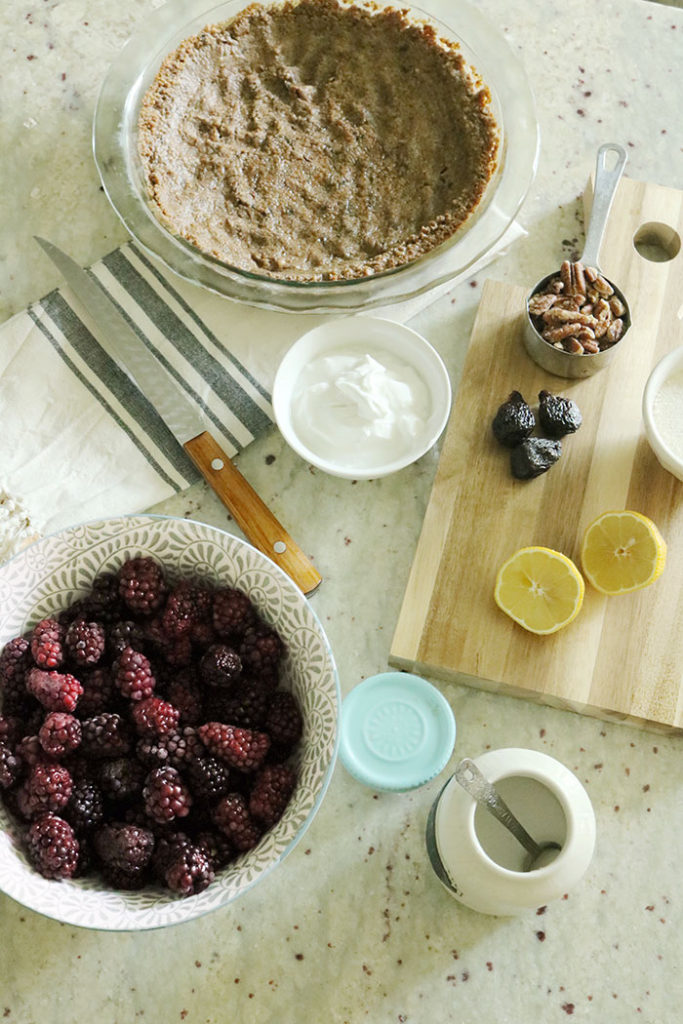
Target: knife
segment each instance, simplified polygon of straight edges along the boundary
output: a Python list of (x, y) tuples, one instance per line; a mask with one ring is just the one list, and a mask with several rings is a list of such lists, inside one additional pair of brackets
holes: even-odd
[(127, 373), (155, 408), (204, 478), (231, 513), (249, 541), (283, 569), (306, 595), (310, 593), (321, 583), (321, 575), (231, 461), (206, 426), (198, 412), (174, 379), (137, 336), (113, 302), (73, 259), (45, 239), (35, 236), (37, 242), (52, 261), (84, 307), (88, 309), (98, 326), (98, 339), (106, 350)]

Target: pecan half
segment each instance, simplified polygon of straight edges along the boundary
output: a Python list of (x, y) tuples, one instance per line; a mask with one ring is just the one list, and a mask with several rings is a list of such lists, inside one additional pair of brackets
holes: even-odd
[(595, 303), (593, 312), (595, 317), (601, 320), (612, 319), (612, 315), (610, 305), (603, 297)]
[(598, 294), (604, 297), (609, 297), (614, 294), (614, 290), (610, 283), (601, 275), (598, 276), (593, 283), (594, 287)]
[(566, 338), (576, 337), (577, 333), (581, 329), (581, 325), (571, 322), (560, 326), (546, 329), (542, 334), (545, 339), (551, 343), (564, 340)]
[(609, 343), (612, 344), (619, 340), (623, 333), (623, 322), (620, 318), (616, 318), (608, 327), (606, 333), (606, 338)]
[(530, 297), (528, 305), (529, 313), (533, 316), (540, 316), (552, 307), (558, 300), (558, 296), (554, 293), (539, 293)]

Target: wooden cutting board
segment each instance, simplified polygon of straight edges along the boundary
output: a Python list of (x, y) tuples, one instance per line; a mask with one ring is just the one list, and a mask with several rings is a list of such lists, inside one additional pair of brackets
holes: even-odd
[[(641, 418), (641, 396), (651, 368), (666, 353), (683, 342), (683, 252), (660, 263), (644, 258), (634, 246), (652, 242), (659, 256), (674, 254), (683, 238), (683, 192), (623, 178), (618, 190), (600, 255), (601, 269), (628, 295), (634, 324), (609, 367), (584, 381), (570, 381), (544, 372), (528, 358), (521, 339), (526, 288), (486, 281), (392, 645), (390, 661), (395, 666), (597, 716), (669, 731), (683, 730), (683, 484), (660, 467), (645, 438)], [(588, 522), (607, 509), (638, 509), (657, 523), (668, 545), (667, 567), (653, 587), (609, 599), (587, 585), (584, 605), (576, 620), (559, 633), (544, 637), (524, 631), (497, 608), (492, 595), (498, 567), (520, 546), (539, 544), (563, 551), (579, 565), (580, 538)], [(494, 441), (490, 424), (497, 408), (515, 388), (534, 406), (541, 388), (573, 398), (583, 413), (583, 426), (564, 441), (562, 458), (545, 475), (525, 483), (510, 476), (507, 452)], [(584, 199), (587, 213), (592, 193), (589, 183)]]

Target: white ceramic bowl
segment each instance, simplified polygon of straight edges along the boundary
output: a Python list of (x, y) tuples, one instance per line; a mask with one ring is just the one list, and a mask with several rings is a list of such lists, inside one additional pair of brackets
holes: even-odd
[[(642, 414), (647, 439), (661, 465), (678, 479), (683, 481), (683, 442), (676, 451), (670, 430), (667, 425), (675, 415), (679, 424), (683, 419), (683, 346), (679, 346), (660, 360), (650, 374), (643, 393), (642, 406)], [(677, 382), (674, 392), (673, 381)]]
[[(385, 319), (368, 316), (356, 316), (326, 321), (302, 336), (292, 345), (278, 367), (274, 383), (272, 400), (276, 422), (286, 441), (303, 459), (331, 475), (351, 479), (369, 479), (389, 475), (416, 461), (436, 443), (447, 422), (451, 405), (452, 392), (448, 372), (439, 354), (422, 336), (404, 325)], [(336, 424), (327, 421), (322, 431), (318, 430), (323, 417), (308, 413), (302, 396), (310, 382), (311, 367), (327, 357), (337, 363), (340, 355), (358, 358), (369, 356), (380, 362), (384, 359), (391, 372), (404, 373), (415, 382), (425, 405), (425, 415), (420, 417), (414, 435), (397, 430), (396, 437), (358, 441), (351, 428), (340, 427), (337, 436), (333, 434)]]
[(473, 760), (481, 772), (498, 790), (537, 843), (556, 842), (560, 848), (556, 858), (524, 871), (526, 853), (516, 839), (466, 792), (453, 775), (442, 789), (429, 814), (427, 826), (427, 848), (431, 863), (438, 878), (455, 899), (476, 911), (497, 916), (519, 915), (560, 898), (578, 884), (590, 865), (596, 842), (595, 814), (589, 796), (578, 778), (559, 761), (539, 751), (515, 748), (487, 751)]
[(188, 520), (145, 515), (123, 517), (81, 524), (40, 540), (0, 567), (0, 648), (11, 638), (23, 633), (43, 617), (64, 607), (89, 590), (99, 572), (113, 571), (128, 557), (138, 553), (152, 556), (164, 566), (170, 578), (191, 575), (240, 588), (250, 596), (262, 617), (280, 633), (287, 646), (282, 683), (296, 695), (304, 717), (304, 732), (298, 748), (298, 783), (284, 815), (254, 848), (230, 864), (202, 894), (182, 899), (158, 887), (131, 892), (106, 890), (96, 877), (58, 881), (46, 880), (30, 866), (16, 838), (17, 828), (0, 802), (0, 886), (12, 899), (44, 915), (74, 925), (106, 930), (144, 930), (184, 922), (224, 906), (248, 890), (284, 859), (311, 823), (329, 783), (337, 753), (340, 694), (335, 661), (321, 625), (302, 593), (276, 565), (247, 543), (214, 527)]

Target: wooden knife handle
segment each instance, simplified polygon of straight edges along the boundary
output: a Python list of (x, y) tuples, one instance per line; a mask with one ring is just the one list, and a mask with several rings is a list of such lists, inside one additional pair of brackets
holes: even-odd
[(322, 578), (319, 572), (289, 535), (209, 432), (205, 431), (185, 443), (184, 448), (204, 478), (231, 513), (249, 541), (285, 571), (306, 595), (317, 588)]

